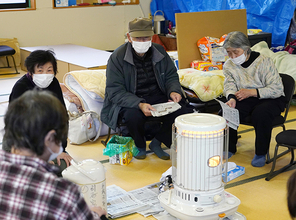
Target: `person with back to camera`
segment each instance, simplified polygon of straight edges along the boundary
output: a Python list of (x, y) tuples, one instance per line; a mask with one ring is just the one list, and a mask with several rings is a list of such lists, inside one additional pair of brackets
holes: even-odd
[(108, 61), (106, 75), (107, 77), (104, 103), (101, 115), (101, 120), (115, 131), (118, 121), (124, 122), (139, 151), (135, 158), (142, 159), (146, 159), (146, 148), (145, 129), (144, 127), (148, 117), (152, 117), (151, 111), (156, 111), (151, 105), (155, 104), (164, 103), (170, 100), (181, 104), (182, 108), (172, 113), (158, 118), (162, 123), (160, 130), (152, 140), (148, 147), (159, 157), (164, 160), (168, 160), (171, 156), (162, 150), (161, 143), (164, 143), (169, 148), (172, 141), (172, 125), (176, 117), (187, 112), (181, 101), (182, 97), (181, 87), (176, 68), (171, 59), (162, 46), (151, 42), (152, 37), (154, 34), (152, 28), (152, 20), (145, 18), (137, 18), (129, 22), (129, 31), (127, 34), (128, 42), (116, 49), (112, 54)]
[[(25, 63), (28, 73), (21, 78), (16, 82), (13, 88), (9, 98), (9, 103), (20, 96), (25, 92), (32, 89), (37, 88), (40, 90), (46, 90), (51, 92), (58, 98), (66, 109), (61, 88), (59, 83), (55, 76), (56, 76), (57, 72), (57, 62), (55, 57), (53, 51), (47, 50), (35, 50), (26, 58)], [(72, 158), (65, 150), (67, 143), (67, 136), (63, 141), (63, 153), (58, 156), (58, 158), (52, 162), (59, 166), (61, 171), (57, 174), (60, 176), (63, 169), (69, 166)], [(4, 146), (5, 149), (5, 143)]]
[(103, 219), (107, 213), (100, 207), (89, 208), (80, 192), (79, 186), (66, 179), (57, 177), (53, 172), (58, 172), (58, 167), (47, 162), (56, 158), (63, 150), (61, 143), (67, 137), (68, 129), (68, 118), (67, 111), (58, 99), (48, 91), (34, 91), (28, 91), (10, 103), (4, 119), (4, 137), (6, 141), (6, 145), (10, 149), (10, 153), (0, 150), (0, 173), (1, 177), (0, 186), (0, 219), (30, 220), (73, 219), (85, 219), (89, 220), (94, 219)]
[[(228, 54), (229, 58), (225, 63), (223, 67), (223, 72), (225, 76), (224, 87), (224, 93), (227, 100), (226, 104), (231, 107), (239, 110), (239, 116), (241, 120), (250, 115), (254, 126), (256, 136), (255, 145), (255, 155), (251, 163), (255, 167), (261, 167), (265, 165), (266, 159), (266, 155), (268, 151), (271, 138), (272, 128), (272, 120), (283, 111), (285, 107), (285, 101), (283, 84), (280, 76), (272, 60), (257, 52), (251, 51), (249, 41), (246, 35), (241, 32), (235, 31), (228, 34), (223, 45)], [(237, 130), (230, 128), (229, 131), (229, 158), (236, 153), (237, 135)]]

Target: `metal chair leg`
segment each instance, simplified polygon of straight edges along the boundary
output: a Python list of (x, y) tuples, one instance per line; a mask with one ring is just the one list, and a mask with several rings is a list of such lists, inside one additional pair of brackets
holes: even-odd
[[(287, 150), (283, 152), (276, 156), (278, 157), (275, 159), (277, 159), (285, 155), (291, 151), (291, 150), (289, 147)], [(266, 164), (268, 164), (274, 161), (274, 158), (275, 156), (272, 158), (271, 159), (268, 151)]]
[[(275, 158), (270, 158), (270, 155), (268, 150), (266, 164), (268, 164), (274, 161), (272, 160)], [(290, 152), (291, 150), (289, 147), (288, 149), (277, 156), (277, 158), (279, 158)], [(284, 123), (282, 126), (284, 132), (286, 129)]]
[(13, 56), (14, 55), (9, 55), (5, 56), (7, 64), (7, 66), (1, 67), (0, 68), (11, 68), (8, 57), (9, 56), (13, 57), (12, 58), (15, 70), (15, 73), (0, 73), (3, 75), (18, 74), (19, 74), (19, 73), (16, 66), (15, 60)]
[(6, 56), (7, 67), (10, 68), (9, 59), (8, 61), (8, 56)]
[(285, 152), (289, 151), (290, 152), (291, 150), (291, 159), (289, 164), (276, 171), (274, 171), (276, 163), (276, 160), (280, 157), (281, 154), (277, 156), (277, 153), (279, 145), (278, 143), (275, 148), (275, 151), (273, 160), (273, 164), (271, 169), (269, 173), (265, 179), (267, 181), (268, 181), (279, 174), (283, 172), (292, 166), (296, 164), (296, 161), (294, 161), (294, 150), (290, 148), (286, 151)]
[(274, 154), (272, 167), (269, 174), (268, 175), (265, 180), (268, 181), (273, 177), (273, 173), (275, 168), (277, 156), (278, 149), (279, 145), (277, 144), (275, 148)]
[(16, 66), (15, 60), (12, 54), (11, 56), (13, 60), (14, 65), (16, 73), (16, 74), (20, 74), (19, 73)]
[(111, 129), (109, 126), (108, 131), (108, 133), (106, 139), (101, 141), (102, 144), (106, 147), (106, 146), (111, 135)]

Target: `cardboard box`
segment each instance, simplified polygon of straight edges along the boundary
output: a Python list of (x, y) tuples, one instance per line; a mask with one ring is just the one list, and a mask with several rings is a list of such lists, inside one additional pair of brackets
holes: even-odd
[(192, 68), (202, 71), (207, 71), (218, 70), (222, 70), (223, 68), (223, 66), (221, 62), (217, 63), (215, 63), (208, 61), (195, 60), (191, 62), (191, 68)]
[(133, 156), (131, 152), (130, 151), (126, 151), (126, 152), (118, 154), (115, 155), (109, 158), (109, 163), (112, 164), (128, 165), (132, 159)]
[(247, 35), (247, 20), (246, 9), (240, 9), (236, 10), (231, 10), (211, 11), (199, 12), (177, 13), (175, 14), (176, 20), (176, 31), (178, 51), (179, 69), (190, 68), (190, 63), (194, 60), (201, 60), (201, 56), (198, 48), (196, 44), (198, 40), (205, 36), (217, 37), (217, 38), (232, 31), (241, 31)]
[(238, 166), (238, 164), (235, 168), (227, 172), (227, 181), (225, 178), (225, 173), (222, 173), (222, 177), (224, 181), (224, 182), (228, 182), (244, 174), (245, 172), (245, 168), (241, 166)]

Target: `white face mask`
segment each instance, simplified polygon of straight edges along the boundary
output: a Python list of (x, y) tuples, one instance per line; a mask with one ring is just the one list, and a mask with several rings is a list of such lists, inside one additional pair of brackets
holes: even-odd
[(33, 74), (32, 79), (33, 77), (33, 82), (40, 88), (46, 88), (50, 85), (53, 80), (54, 76), (54, 74)]
[(51, 161), (55, 159), (63, 152), (63, 148), (61, 144), (60, 143), (60, 148), (58, 153), (54, 153), (48, 146), (48, 149), (51, 153), (50, 157), (49, 157), (48, 161)]
[(239, 65), (243, 64), (246, 60), (246, 56), (244, 52), (243, 54), (235, 58), (230, 58), (234, 64)]
[(151, 39), (150, 41), (140, 42), (136, 41), (132, 41), (132, 45), (135, 51), (140, 54), (145, 53), (148, 51), (152, 44)]

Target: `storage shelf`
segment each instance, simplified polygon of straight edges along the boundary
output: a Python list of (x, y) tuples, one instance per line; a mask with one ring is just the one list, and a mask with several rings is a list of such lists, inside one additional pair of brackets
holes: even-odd
[[(115, 5), (105, 4), (107, 3), (94, 5), (93, 4), (80, 6), (76, 5), (70, 6), (60, 7), (56, 7), (55, 4), (55, 0), (53, 0), (53, 9), (57, 9), (76, 8), (93, 7), (111, 6), (113, 6)], [(135, 5), (139, 4), (139, 0), (129, 0), (132, 2), (128, 3), (122, 3), (121, 4), (122, 0), (116, 0), (116, 2), (117, 2), (115, 6), (121, 5)]]

